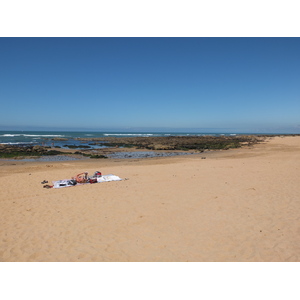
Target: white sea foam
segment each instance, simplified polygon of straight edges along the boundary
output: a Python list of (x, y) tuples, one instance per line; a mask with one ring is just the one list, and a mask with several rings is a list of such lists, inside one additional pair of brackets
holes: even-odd
[(64, 137), (64, 135), (39, 135), (23, 134), (2, 134), (4, 135), (0, 135), (0, 136), (5, 137), (16, 137), (20, 136), (29, 137)]
[(153, 134), (111, 134), (105, 133), (104, 136), (153, 136)]
[(11, 145), (22, 145), (33, 144), (37, 144), (33, 142), (3, 142), (5, 143), (0, 143), (0, 144)]
[(34, 135), (24, 134), (21, 136), (32, 137), (64, 137), (64, 135)]

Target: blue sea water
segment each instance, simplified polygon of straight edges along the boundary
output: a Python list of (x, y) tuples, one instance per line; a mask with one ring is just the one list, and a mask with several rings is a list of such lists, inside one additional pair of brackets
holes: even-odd
[[(165, 136), (199, 136), (212, 135), (216, 136), (227, 135), (238, 135), (235, 133), (230, 134), (226, 133), (188, 133), (190, 132), (183, 133), (161, 132), (83, 132), (61, 131), (0, 131), (0, 144), (23, 145), (31, 145), (58, 146), (63, 148), (67, 148), (66, 145), (85, 146), (89, 146), (92, 148), (99, 148), (99, 145), (90, 145), (94, 143), (90, 141), (81, 142), (75, 139), (78, 138), (90, 138), (113, 137), (142, 137)], [(68, 139), (63, 141), (52, 140), (56, 138)]]

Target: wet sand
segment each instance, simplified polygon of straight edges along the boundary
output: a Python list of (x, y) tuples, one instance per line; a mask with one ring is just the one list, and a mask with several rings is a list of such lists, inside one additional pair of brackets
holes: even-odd
[[(158, 158), (136, 159), (83, 160), (58, 162), (32, 162), (12, 161), (0, 162), (0, 201), (1, 205), (0, 218), (0, 261), (175, 261), (192, 261), (196, 262), (213, 261), (300, 261), (300, 243), (299, 239), (300, 227), (300, 186), (298, 182), (300, 173), (300, 137), (275, 137), (263, 143), (248, 147), (223, 151), (212, 151), (194, 155)], [(83, 171), (91, 173), (100, 171), (104, 174), (114, 174), (128, 180), (95, 184), (59, 189), (45, 189), (41, 183), (44, 179), (51, 181), (70, 178)]]

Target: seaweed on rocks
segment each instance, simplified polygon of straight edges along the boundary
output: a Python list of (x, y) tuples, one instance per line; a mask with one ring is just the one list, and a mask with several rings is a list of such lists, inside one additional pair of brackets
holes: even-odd
[(67, 154), (71, 154), (69, 153), (63, 152), (56, 150), (50, 150), (43, 154), (44, 155), (48, 156), (52, 155), (56, 155)]
[(85, 148), (87, 149), (92, 148), (90, 146), (86, 145), (65, 145), (63, 147), (72, 149)]
[(231, 148), (236, 148), (247, 145), (250, 146), (256, 143), (263, 141), (265, 137), (260, 136), (242, 135), (240, 136), (179, 136), (157, 137), (113, 137), (91, 138), (77, 139), (83, 141), (101, 141), (105, 146), (116, 147), (133, 147), (138, 149), (159, 150), (196, 150), (200, 151), (207, 150), (227, 150)]
[(90, 158), (95, 159), (106, 159), (109, 157), (102, 155), (90, 155)]
[(8, 146), (4, 145), (0, 145), (0, 158), (12, 158), (31, 157), (50, 156), (61, 155), (70, 154), (72, 153), (57, 151), (59, 150), (52, 150), (47, 147), (39, 146), (24, 146), (10, 145)]
[(104, 155), (94, 154), (88, 153), (84, 153), (80, 151), (77, 151), (73, 154), (81, 155), (85, 157), (87, 157), (97, 159), (104, 159), (108, 158), (108, 157)]
[[(104, 145), (107, 147), (122, 148), (130, 148), (163, 151), (174, 151), (172, 150), (189, 151), (194, 150), (199, 153), (208, 150), (225, 150), (247, 146), (251, 146), (264, 141), (268, 136), (241, 135), (239, 136), (178, 136), (156, 137), (110, 137), (77, 139), (77, 140), (95, 142), (99, 145)], [(49, 147), (26, 145), (0, 145), (0, 158), (17, 158), (33, 156), (45, 156), (68, 155), (73, 153), (49, 149)], [(66, 147), (73, 148), (87, 148), (86, 150), (78, 151), (74, 153), (85, 157), (96, 158), (107, 158), (102, 151), (95, 154), (95, 152), (90, 150), (91, 146), (70, 146), (66, 145)]]

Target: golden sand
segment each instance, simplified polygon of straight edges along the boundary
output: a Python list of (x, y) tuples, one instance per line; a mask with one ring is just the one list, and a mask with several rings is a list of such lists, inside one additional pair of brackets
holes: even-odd
[[(55, 162), (38, 162), (0, 161), (0, 261), (151, 261), (199, 261), (300, 261), (300, 183), (300, 137), (275, 137), (253, 147), (223, 151), (210, 152), (192, 156), (125, 160), (90, 160)], [(105, 174), (114, 174), (128, 180), (85, 185), (59, 189), (45, 189), (41, 183), (45, 179), (51, 181), (69, 178), (85, 170), (91, 174), (98, 170)]]

